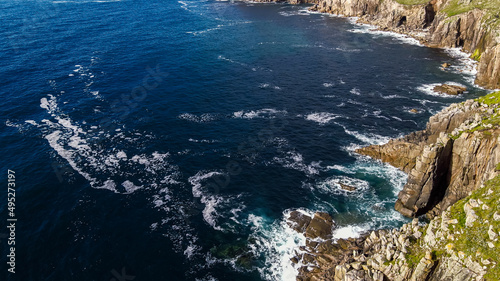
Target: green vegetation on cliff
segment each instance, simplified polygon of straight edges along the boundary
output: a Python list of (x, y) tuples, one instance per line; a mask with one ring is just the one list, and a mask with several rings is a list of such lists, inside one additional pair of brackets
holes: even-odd
[(490, 133), (488, 130), (494, 127), (500, 127), (500, 109), (497, 108), (500, 106), (500, 92), (495, 92), (485, 96), (475, 99), (481, 106), (486, 106), (492, 110), (493, 112), (482, 119), (480, 123), (477, 123), (477, 126), (466, 130), (461, 131), (457, 134), (450, 134), (449, 137), (455, 140), (459, 138), (464, 132), (471, 133), (478, 131), (482, 131), (486, 137), (490, 135)]
[[(497, 235), (500, 229), (500, 210), (499, 206), (500, 198), (500, 175), (485, 183), (485, 186), (476, 191), (468, 197), (461, 200), (451, 207), (450, 217), (458, 219), (458, 223), (454, 225), (450, 225), (450, 230), (454, 232), (454, 240), (449, 242), (454, 244), (456, 250), (464, 253), (472, 259), (484, 265), (492, 265), (485, 276), (485, 280), (497, 280), (500, 275), (500, 240)], [(466, 226), (466, 221), (467, 215), (464, 210), (465, 204), (469, 204), (471, 199), (482, 204), (483, 207), (474, 208), (475, 213), (478, 217), (470, 226)], [(490, 239), (496, 235), (496, 239)]]
[(487, 14), (486, 20), (489, 25), (498, 25), (500, 22), (500, 0), (452, 0), (444, 7), (444, 11), (449, 17), (456, 15), (471, 11), (471, 10), (478, 9), (483, 11)]
[(413, 5), (426, 4), (430, 1), (428, 0), (397, 0), (395, 1), (401, 4), (408, 5)]
[(419, 239), (413, 239), (405, 254), (407, 265), (415, 270), (428, 251), (431, 253), (432, 261), (446, 264), (451, 261), (460, 266), (469, 270), (478, 269), (484, 272), (484, 280), (497, 280), (500, 275), (500, 209), (499, 205), (500, 199), (500, 175), (486, 182), (484, 186), (474, 192), (469, 196), (455, 203), (443, 217), (438, 217), (428, 224), (420, 228), (421, 235)]
[(495, 92), (481, 97), (475, 100), (482, 104), (492, 105), (496, 104), (500, 104), (500, 92)]

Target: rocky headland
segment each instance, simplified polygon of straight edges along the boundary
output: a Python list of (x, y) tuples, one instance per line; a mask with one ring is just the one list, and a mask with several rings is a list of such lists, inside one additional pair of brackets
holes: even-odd
[[(414, 220), (398, 229), (384, 229), (367, 232), (356, 238), (336, 239), (331, 235), (336, 226), (329, 214), (317, 213), (311, 216), (299, 211), (293, 211), (288, 219), (289, 226), (306, 237), (306, 245), (300, 248), (291, 261), (298, 271), (297, 280), (394, 280), (431, 281), (500, 280), (500, 91), (477, 99), (451, 105), (430, 118), (425, 129), (391, 141), (383, 145), (375, 145), (362, 148), (356, 152), (388, 163), (408, 173), (408, 181), (399, 195), (395, 207), (398, 212)], [(380, 30), (398, 32), (414, 37), (427, 46), (445, 48), (461, 48), (478, 62), (476, 84), (491, 89), (500, 89), (500, 0), (289, 0), (291, 4), (309, 3), (314, 5), (309, 10), (357, 18), (358, 22), (377, 26)], [(444, 84), (436, 87), (435, 91), (450, 94), (460, 94), (467, 89)], [(283, 2), (270, 0), (260, 0), (260, 2)]]
[(437, 215), (460, 199), (464, 198), (477, 189), (488, 180), (498, 175), (497, 166), (500, 161), (500, 128), (498, 128), (498, 94), (492, 94), (476, 100), (470, 100), (457, 104), (453, 104), (430, 118), (425, 130), (415, 132), (402, 138), (390, 141), (384, 145), (374, 145), (359, 149), (357, 152), (381, 160), (401, 169), (409, 174), (408, 181), (399, 195), (396, 204), (396, 210), (409, 217), (414, 217), (426, 214), (430, 218)]
[(478, 61), (476, 84), (491, 89), (500, 89), (500, 0), (494, 0), (368, 0), (291, 0), (287, 1), (277, 0), (256, 0), (256, 2), (288, 2), (292, 4), (308, 3), (313, 5), (310, 10), (324, 13), (328, 13), (350, 17), (358, 17), (357, 22), (375, 25), (381, 30), (390, 31), (406, 34), (419, 40), (426, 46), (444, 48), (460, 48), (470, 54), (472, 58)]
[[(479, 280), (499, 280), (500, 272), (500, 206), (500, 91), (477, 99), (451, 105), (430, 118), (425, 130), (414, 133), (386, 144), (361, 148), (358, 152), (387, 162), (409, 173), (409, 178), (396, 203), (396, 209), (406, 216), (414, 217), (413, 221), (397, 229), (385, 229), (368, 232), (357, 238), (343, 239), (334, 239), (331, 234), (336, 225), (328, 214), (318, 213), (311, 217), (299, 211), (292, 212), (288, 220), (291, 227), (306, 236), (306, 245), (300, 249), (292, 260), (299, 272), (297, 280), (402, 280), (446, 280), (450, 281)], [(426, 214), (428, 218), (427, 222), (420, 222), (416, 217)]]

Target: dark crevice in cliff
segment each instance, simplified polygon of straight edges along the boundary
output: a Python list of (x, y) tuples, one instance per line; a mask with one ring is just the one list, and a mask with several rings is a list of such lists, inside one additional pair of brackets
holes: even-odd
[(454, 141), (450, 140), (449, 144), (444, 147), (437, 161), (435, 169), (432, 174), (433, 185), (429, 196), (425, 203), (425, 205), (416, 212), (415, 216), (420, 216), (426, 214), (440, 204), (443, 200), (446, 194), (451, 181), (451, 172), (453, 168), (452, 154), (453, 146), (453, 142)]
[[(436, 260), (436, 261), (430, 270), (426, 278), (425, 277), (425, 281), (431, 281), (434, 276), (434, 274), (436, 270), (439, 266), (440, 264), (440, 260)], [(433, 259), (436, 259), (436, 255), (434, 253), (432, 256)]]
[(405, 16), (401, 17), (397, 25), (397, 27), (399, 27), (405, 24), (406, 24), (407, 20), (407, 18), (408, 17)]
[(426, 28), (430, 26), (434, 20), (436, 16), (436, 8), (432, 0), (425, 8), (425, 19), (424, 26), (422, 27)]

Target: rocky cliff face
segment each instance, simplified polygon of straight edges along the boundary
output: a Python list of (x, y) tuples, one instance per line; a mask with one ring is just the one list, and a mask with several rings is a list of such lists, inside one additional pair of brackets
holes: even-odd
[[(432, 281), (498, 280), (500, 257), (500, 211), (498, 203), (500, 199), (500, 176), (487, 182), (485, 186), (437, 216), (427, 224), (420, 223), (416, 219), (398, 229), (370, 231), (359, 238), (341, 239), (335, 240), (330, 237), (324, 237), (324, 240), (318, 240), (316, 236), (307, 236), (306, 246), (301, 248), (292, 260), (299, 272), (297, 279), (301, 281), (318, 280), (350, 281), (363, 280)], [(329, 232), (335, 225), (327, 215), (320, 214), (313, 217), (290, 216), (291, 225), (304, 225), (304, 221), (319, 220), (324, 227), (320, 232)], [(302, 229), (295, 226), (295, 230), (304, 233), (307, 228)]]
[[(453, 4), (453, 0), (432, 0), (426, 3), (414, 5), (402, 4), (395, 0), (321, 0), (310, 10), (340, 15), (360, 17), (357, 22), (373, 24), (383, 29), (411, 35), (430, 47), (463, 47), (464, 51), (474, 54), (474, 58), (479, 61), (478, 72), (476, 83), (487, 88), (500, 88), (500, 38), (497, 30), (491, 27), (488, 19), (491, 15), (480, 9), (474, 9), (451, 16), (445, 11)], [(461, 3), (465, 8), (474, 0), (466, 0), (470, 3)]]
[(489, 98), (496, 98), (497, 94), (493, 94), (478, 100), (469, 100), (463, 103), (452, 105), (429, 119), (426, 129), (397, 140), (393, 140), (384, 145), (366, 147), (358, 150), (358, 152), (389, 163), (409, 173), (408, 182), (400, 193), (395, 208), (407, 217), (413, 217), (428, 213), (429, 218), (434, 216), (480, 187), (485, 181), (494, 177), (499, 173), (496, 168), (500, 160), (500, 129), (497, 122), (499, 107), (498, 103), (488, 103)]
[[(358, 22), (376, 25), (381, 29), (410, 35), (430, 47), (454, 48), (461, 47), (466, 52), (470, 53), (474, 59), (478, 60), (478, 72), (475, 83), (486, 88), (495, 89), (500, 89), (500, 31), (498, 27), (500, 23), (499, 7), (491, 8), (500, 5), (497, 0), (490, 1), (470, 0), (441, 0), (419, 1), (395, 0), (254, 0), (258, 2), (288, 2), (292, 4), (300, 4), (304, 3), (315, 4), (310, 10), (350, 17), (359, 17)], [(484, 2), (491, 2), (491, 6), (484, 6)], [(401, 3), (422, 3), (412, 5)]]

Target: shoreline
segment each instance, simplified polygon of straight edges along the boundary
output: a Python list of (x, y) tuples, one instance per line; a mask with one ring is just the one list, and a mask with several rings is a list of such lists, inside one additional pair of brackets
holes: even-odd
[[(496, 254), (499, 229), (495, 230), (498, 224), (488, 222), (500, 220), (498, 213), (481, 213), (479, 221), (474, 208), (479, 208), (483, 210), (498, 209), (498, 204), (493, 201), (490, 205), (483, 204), (499, 185), (491, 185), (491, 180), (500, 178), (500, 164), (495, 167), (500, 158), (500, 154), (495, 152), (500, 132), (496, 119), (500, 113), (500, 103), (489, 103), (488, 99), (496, 99), (495, 90), (481, 83), (481, 59), (473, 59), (474, 53), (463, 45), (459, 48), (432, 44), (429, 40), (433, 35), (430, 28), (405, 31), (401, 29), (385, 27), (367, 20), (368, 16), (356, 17), (318, 10), (318, 3), (306, 10), (311, 13), (326, 14), (345, 18), (353, 24), (368, 29), (360, 32), (375, 33), (381, 32), (394, 37), (403, 36), (418, 41), (415, 45), (441, 49), (451, 57), (464, 62), (458, 72), (464, 72), (464, 79), (473, 86), (490, 92), (486, 96), (460, 103), (453, 103), (430, 118), (426, 129), (380, 145), (374, 145), (356, 150), (356, 152), (392, 165), (404, 171), (409, 177), (396, 202), (396, 211), (415, 220), (398, 228), (369, 230), (355, 238), (338, 238), (332, 236), (336, 229), (335, 222), (326, 213), (302, 214), (286, 218), (290, 227), (305, 235), (306, 242), (291, 260), (297, 272), (296, 280), (444, 280), (482, 280), (494, 276), (499, 260), (491, 257), (490, 251)], [(490, 230), (483, 241), (474, 242), (472, 247), (482, 249), (473, 255), (468, 249), (470, 236), (463, 234), (464, 228), (473, 227)], [(313, 223), (322, 232), (331, 232), (318, 239), (308, 230)], [(431, 219), (426, 223), (420, 225), (416, 218), (425, 214)], [(459, 212), (468, 218), (466, 222), (460, 221)], [(445, 177), (450, 177), (449, 182), (442, 182)], [(482, 197), (478, 204), (473, 198)], [(486, 184), (490, 189), (481, 188)], [(479, 147), (471, 151), (469, 147)]]
[[(494, 17), (496, 9), (489, 13), (488, 7), (483, 10), (469, 8), (464, 10), (451, 11), (448, 4), (455, 0), (432, 0), (428, 2), (421, 1), (416, 4), (401, 4), (402, 0), (389, 0), (385, 1), (369, 0), (299, 0), (283, 1), (264, 0), (252, 2), (265, 3), (275, 2), (293, 4), (313, 4), (306, 9), (311, 12), (326, 14), (347, 18), (355, 24), (368, 24), (376, 27), (376, 31), (387, 31), (407, 36), (416, 40), (427, 47), (449, 49), (459, 48), (472, 59), (477, 62), (476, 73), (474, 84), (482, 88), (491, 90), (500, 89), (500, 34), (498, 30), (490, 27), (492, 21), (499, 24), (498, 15)], [(475, 3), (479, 0), (471, 0), (469, 5), (478, 5), (483, 2)]]

